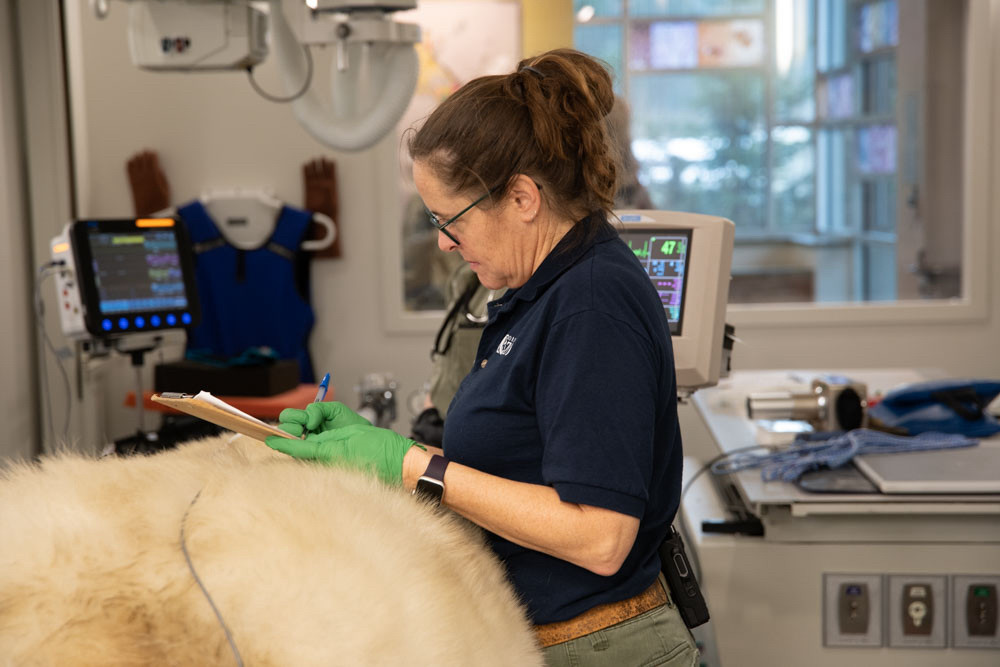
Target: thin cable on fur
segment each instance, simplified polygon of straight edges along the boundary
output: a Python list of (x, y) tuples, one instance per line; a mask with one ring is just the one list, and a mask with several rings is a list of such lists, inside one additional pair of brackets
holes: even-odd
[(247, 67), (246, 69), (251, 86), (259, 95), (272, 102), (279, 103), (286, 103), (294, 101), (306, 93), (311, 84), (313, 76), (313, 59), (310, 50), (306, 44), (303, 47), (307, 63), (307, 70), (305, 80), (303, 84), (299, 90), (293, 94), (285, 97), (280, 97), (272, 95), (263, 90), (255, 80), (252, 67)]
[(187, 518), (191, 508), (200, 496), (201, 491), (199, 490), (191, 501), (182, 518), (180, 530), (180, 537), (181, 547), (190, 571), (211, 607), (217, 618), (224, 632), (238, 666), (243, 667), (243, 662), (240, 654), (231, 633), (220, 612), (196, 571), (186, 546), (185, 537), (185, 527)]

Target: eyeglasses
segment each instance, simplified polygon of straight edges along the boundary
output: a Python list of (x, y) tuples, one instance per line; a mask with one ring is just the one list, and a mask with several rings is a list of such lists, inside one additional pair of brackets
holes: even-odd
[(432, 225), (447, 236), (456, 245), (460, 245), (460, 242), (451, 234), (445, 229), (450, 225), (485, 199), (490, 196), (497, 190), (499, 186), (490, 189), (487, 193), (486, 193), (474, 201), (467, 207), (460, 212), (443, 223), (440, 222), (437, 216), (425, 207), (425, 211)]

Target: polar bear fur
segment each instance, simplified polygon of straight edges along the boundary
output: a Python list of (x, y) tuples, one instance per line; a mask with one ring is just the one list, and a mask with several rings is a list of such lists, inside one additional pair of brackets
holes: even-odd
[(230, 665), (236, 662), (224, 631), (186, 563), (180, 544), (181, 523), (186, 511), (186, 544), (195, 569), (222, 615), (245, 665), (305, 666), (310, 665), (543, 665), (532, 629), (495, 559), (476, 528), (362, 473), (295, 461), (243, 436), (206, 439), (148, 457), (94, 459), (65, 453), (35, 464), (15, 464), (0, 473), (0, 665)]

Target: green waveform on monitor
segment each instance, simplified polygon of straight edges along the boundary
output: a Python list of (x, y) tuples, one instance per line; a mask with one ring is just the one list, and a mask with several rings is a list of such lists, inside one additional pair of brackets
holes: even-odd
[(629, 239), (628, 244), (630, 248), (636, 256), (640, 259), (647, 259), (650, 255), (650, 241), (648, 240), (643, 242), (642, 248), (637, 248), (633, 247), (631, 239), (630, 241)]

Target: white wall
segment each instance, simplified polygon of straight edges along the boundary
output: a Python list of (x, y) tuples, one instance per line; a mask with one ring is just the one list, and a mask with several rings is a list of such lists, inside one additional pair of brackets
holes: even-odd
[(27, 457), (34, 453), (37, 436), (36, 392), (31, 363), (34, 345), (30, 296), (31, 277), (26, 250), (29, 246), (28, 222), (22, 165), (24, 155), (21, 144), (18, 73), (13, 25), (13, 4), (8, 0), (0, 1), (0, 287), (0, 366), (3, 370), (4, 381), (0, 383), (0, 412), (4, 417), (4, 436), (0, 441), (0, 459), (10, 457)]

